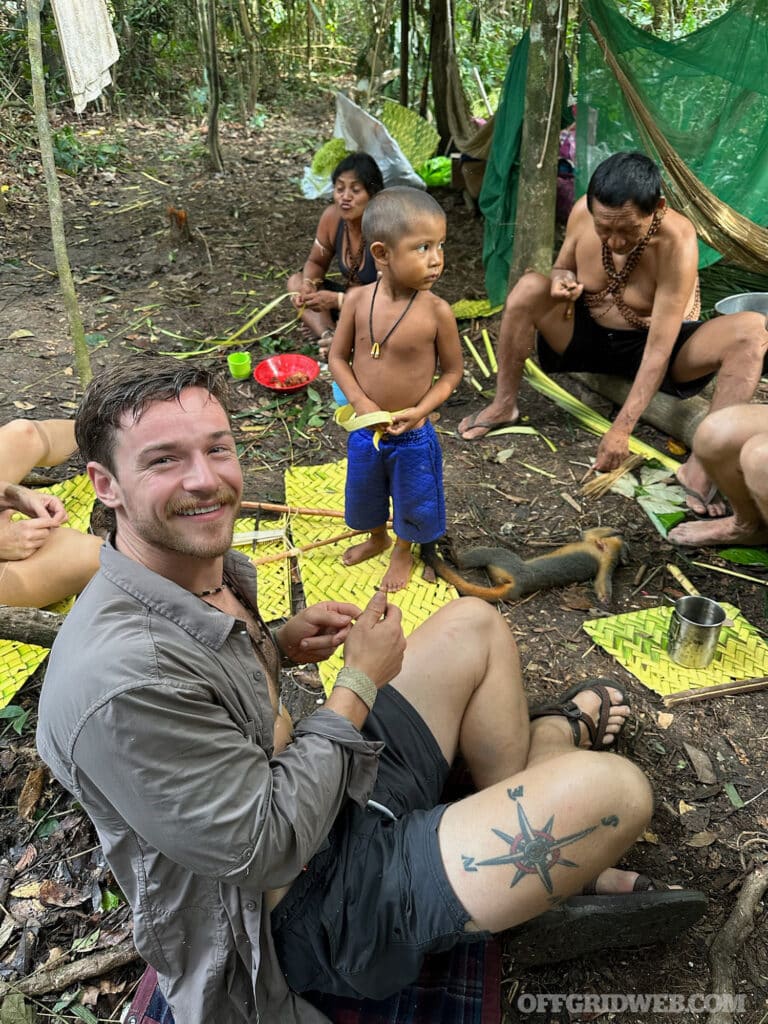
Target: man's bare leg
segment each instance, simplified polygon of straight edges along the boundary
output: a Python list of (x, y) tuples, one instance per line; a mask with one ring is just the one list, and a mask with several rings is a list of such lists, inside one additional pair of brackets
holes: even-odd
[(372, 530), (366, 540), (350, 547), (343, 553), (342, 560), (345, 565), (354, 565), (369, 559), (391, 547), (392, 541), (385, 525)]
[(55, 466), (66, 460), (77, 448), (74, 433), (74, 421), (61, 419), (39, 420), (15, 419), (0, 427), (0, 478), (17, 484), (36, 466)]
[[(715, 318), (702, 325), (682, 348), (672, 367), (673, 380), (686, 383), (708, 373), (717, 372), (716, 384), (710, 409), (712, 413), (724, 408), (750, 401), (761, 377), (764, 356), (768, 347), (768, 331), (765, 326), (766, 318), (760, 314), (747, 312)], [(685, 486), (705, 498), (710, 495), (713, 479), (695, 451), (678, 473), (678, 479)], [(689, 506), (696, 514), (723, 515), (726, 509), (724, 503), (718, 499), (705, 502), (690, 498)]]
[(498, 337), (497, 348), (498, 367), (496, 393), (491, 404), (479, 412), (463, 419), (457, 428), (460, 436), (468, 440), (476, 440), (484, 436), (495, 423), (516, 421), (519, 416), (517, 400), (525, 362), (533, 350), (536, 329), (542, 331), (549, 345), (558, 352), (564, 351), (571, 339), (574, 321), (566, 316), (570, 309), (570, 304), (553, 300), (550, 293), (551, 283), (549, 277), (530, 271), (522, 277), (508, 295)]
[[(448, 879), (476, 928), (497, 932), (538, 916), (562, 900), (581, 892), (586, 884), (596, 877), (603, 892), (625, 892), (630, 890), (636, 875), (608, 870), (623, 855), (647, 825), (652, 813), (652, 796), (646, 778), (637, 767), (619, 756), (573, 749), (567, 721), (555, 720), (561, 732), (561, 746), (547, 757), (536, 757), (526, 769), (446, 809), (439, 830), (439, 842)], [(531, 752), (536, 752), (538, 730), (532, 730)]]
[(396, 536), (395, 544), (390, 559), (390, 564), (380, 585), (381, 590), (391, 593), (402, 590), (407, 586), (413, 566), (413, 559), (411, 551), (411, 543)]
[[(567, 894), (558, 876), (558, 895), (572, 894), (597, 877), (600, 892), (630, 892), (637, 873), (607, 870), (640, 834), (651, 813), (650, 791), (643, 775), (625, 760), (608, 754), (574, 750), (572, 734), (566, 720), (553, 717), (529, 722), (516, 645), (506, 623), (489, 604), (472, 598), (463, 598), (442, 608), (410, 636), (402, 671), (393, 683), (425, 720), (449, 762), (460, 750), (481, 793), (448, 809), (441, 825), (439, 838), (450, 880), (479, 927), (497, 930), (537, 914), (551, 905), (548, 894), (538, 895), (530, 882), (510, 890), (513, 869), (483, 868), (482, 887), (492, 881), (498, 893), (486, 903), (503, 907), (501, 917), (484, 916), (485, 910), (463, 895), (475, 873), (464, 871), (462, 856), (484, 859), (483, 848), (490, 858), (509, 851), (492, 830), (497, 827), (511, 833), (510, 812), (517, 823), (515, 804), (508, 795), (521, 781), (537, 799), (525, 803), (536, 817), (540, 801), (558, 804), (531, 822), (540, 829), (562, 803), (564, 811), (556, 813), (553, 827), (565, 826), (569, 831), (596, 830), (579, 841), (578, 869), (561, 869), (568, 881)], [(608, 733), (615, 736), (629, 712), (616, 689), (611, 694), (616, 703), (608, 722)], [(599, 701), (595, 694), (585, 690), (574, 699), (583, 710), (595, 717)], [(546, 798), (536, 795), (541, 788)]]
[(694, 452), (709, 476), (731, 503), (733, 515), (719, 520), (684, 523), (669, 532), (669, 540), (677, 544), (692, 546), (731, 544), (755, 545), (768, 542), (768, 407), (743, 405), (729, 408), (710, 415), (701, 424), (694, 439)]
[(6, 562), (4, 566), (0, 566), (0, 603), (12, 606), (43, 608), (55, 602), (80, 592), (99, 568), (100, 550), (103, 543), (102, 538), (91, 535), (84, 535), (73, 529), (64, 527), (53, 529), (44, 544), (28, 558)]

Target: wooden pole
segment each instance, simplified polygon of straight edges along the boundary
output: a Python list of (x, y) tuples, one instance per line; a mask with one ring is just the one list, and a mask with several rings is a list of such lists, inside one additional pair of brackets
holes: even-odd
[(241, 509), (283, 513), (291, 515), (299, 515), (322, 516), (332, 518), (343, 518), (345, 514), (341, 511), (318, 508), (291, 506), (284, 504), (248, 501), (241, 501)]
[(316, 541), (300, 547), (295, 547), (288, 550), (259, 558), (250, 560), (254, 566), (258, 566), (296, 556), (314, 549), (324, 546), (326, 546), (370, 531), (365, 531), (351, 530), (328, 538)]
[(28, 42), (34, 107), (40, 152), (47, 192), (54, 257), (73, 345), (75, 368), (80, 384), (85, 386), (92, 377), (91, 365), (67, 250), (63, 211), (59, 189), (46, 102), (40, 23), (41, 0), (27, 0)]

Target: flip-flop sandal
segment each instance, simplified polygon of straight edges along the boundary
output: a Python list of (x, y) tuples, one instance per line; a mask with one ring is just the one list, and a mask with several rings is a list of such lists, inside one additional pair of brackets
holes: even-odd
[[(716, 485), (712, 484), (706, 494), (698, 491), (682, 483), (675, 474), (672, 478), (673, 482), (683, 490), (687, 497), (691, 498), (701, 503), (705, 510), (703, 513), (695, 510), (686, 503), (686, 511), (696, 518), (702, 520), (713, 520), (726, 517), (730, 514), (728, 509), (726, 500), (724, 496), (720, 494)], [(718, 496), (726, 506), (724, 511), (720, 514), (716, 516), (710, 516), (706, 511), (707, 506)]]
[(465, 432), (478, 428), (483, 429), (485, 433), (476, 437), (469, 438), (462, 433), (457, 432), (458, 436), (463, 440), (473, 442), (482, 440), (494, 431), (505, 428), (517, 425), (520, 420), (507, 420), (490, 422), (479, 419), (480, 411), (469, 416), (469, 421), (464, 428)]
[(670, 941), (689, 928), (704, 915), (707, 907), (707, 896), (701, 891), (664, 888), (662, 883), (654, 883), (662, 885), (661, 889), (644, 890), (623, 894), (573, 896), (560, 906), (504, 933), (504, 950), (518, 963), (524, 965), (550, 964), (583, 956), (603, 950), (631, 948), (654, 945)]
[[(608, 745), (603, 743), (611, 711), (614, 706), (607, 691), (607, 686), (617, 690), (622, 694), (622, 703), (628, 705), (628, 699), (624, 688), (618, 681), (605, 677), (596, 677), (576, 684), (564, 692), (556, 702), (537, 706), (530, 710), (529, 717), (531, 721), (544, 717), (556, 716), (563, 717), (567, 720), (573, 734), (576, 748), (581, 747), (580, 722), (585, 725), (590, 741), (589, 746), (582, 749), (599, 750), (615, 750), (624, 725), (614, 736), (614, 741)], [(600, 698), (600, 709), (597, 723), (573, 701), (574, 696), (586, 690), (593, 690)]]

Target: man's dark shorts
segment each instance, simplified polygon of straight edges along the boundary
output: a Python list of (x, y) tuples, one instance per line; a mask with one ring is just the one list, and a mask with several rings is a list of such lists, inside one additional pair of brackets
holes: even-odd
[(353, 997), (383, 999), (417, 979), (425, 954), (447, 950), (458, 943), (487, 940), (489, 933), (464, 931), (469, 917), (447, 881), (439, 850), (436, 832), (446, 805), (438, 803), (450, 768), (424, 721), (398, 692), (387, 686), (382, 690), (363, 730), (365, 737), (386, 742), (372, 799), (395, 814), (395, 822), (379, 811), (350, 804), (340, 814), (330, 834), (328, 846), (317, 853), (270, 917), (278, 956), (290, 987), (297, 992), (315, 991)]
[[(562, 356), (554, 351), (540, 334), (537, 336), (539, 364), (546, 373), (570, 372), (586, 372), (615, 375), (633, 381), (641, 362), (648, 334), (646, 330), (606, 328), (592, 318), (581, 296), (574, 305), (574, 330), (572, 339)], [(668, 370), (659, 391), (681, 398), (688, 398), (699, 393), (716, 375), (711, 374), (683, 383), (673, 381)], [(669, 363), (670, 368), (681, 349), (695, 331), (702, 325), (702, 321), (684, 321), (672, 352)]]

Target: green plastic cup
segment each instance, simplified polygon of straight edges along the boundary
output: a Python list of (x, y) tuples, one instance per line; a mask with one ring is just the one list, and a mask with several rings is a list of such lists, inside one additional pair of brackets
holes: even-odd
[(233, 378), (238, 379), (243, 379), (249, 377), (251, 373), (251, 356), (249, 352), (238, 351), (229, 354), (227, 358), (230, 373)]

